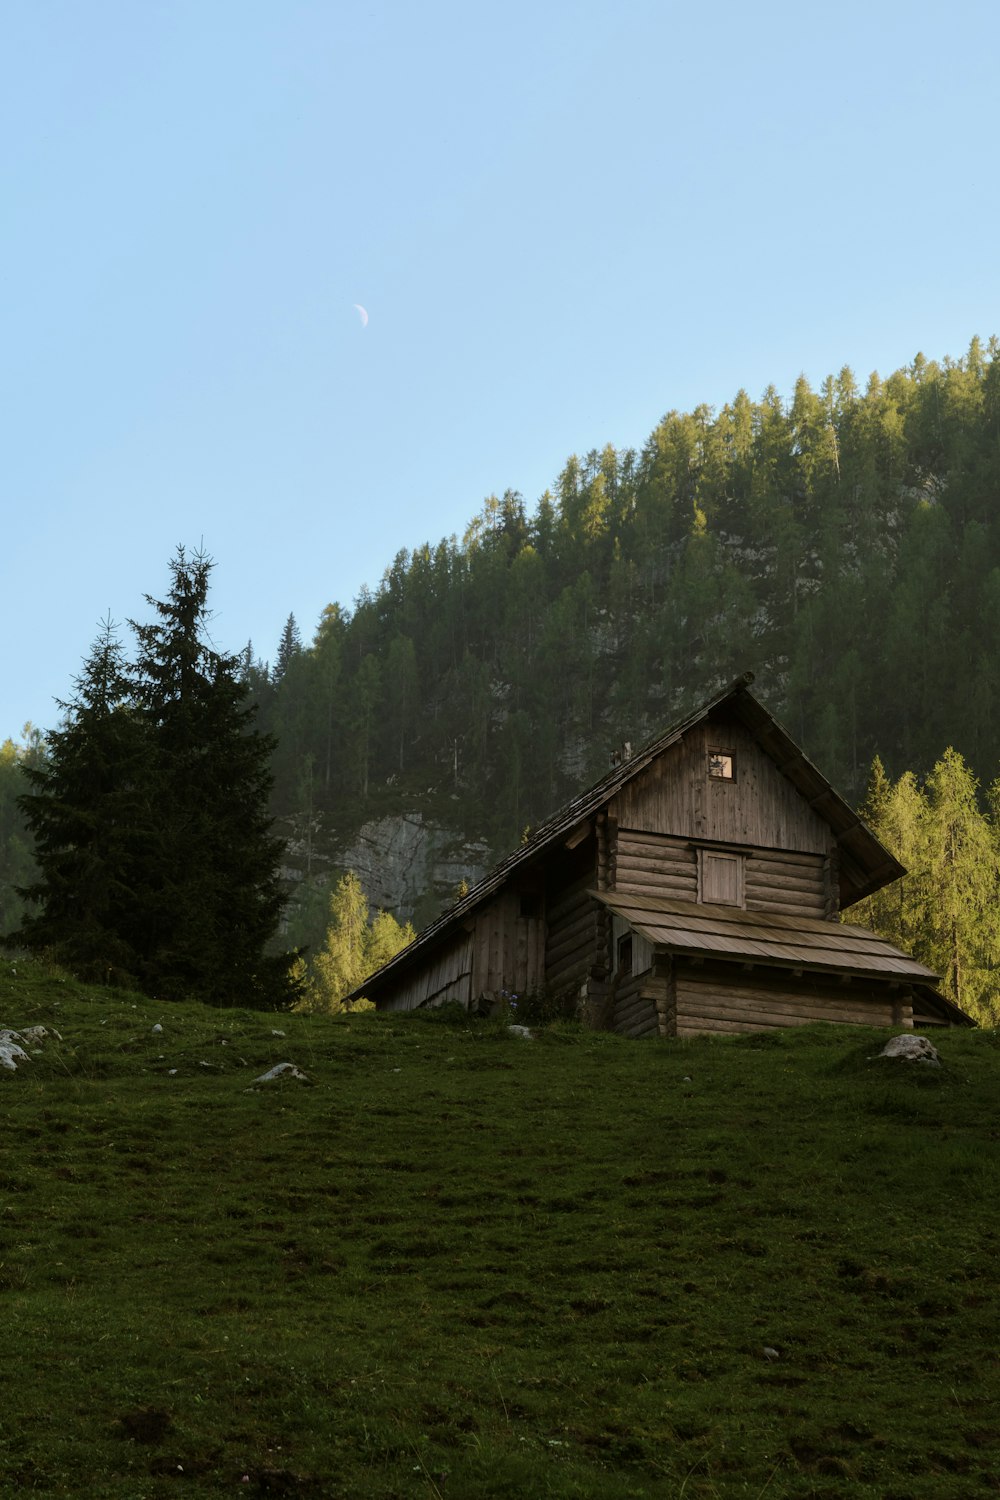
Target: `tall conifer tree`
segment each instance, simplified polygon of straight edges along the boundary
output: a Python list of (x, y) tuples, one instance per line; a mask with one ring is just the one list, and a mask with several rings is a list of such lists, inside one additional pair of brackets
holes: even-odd
[(297, 996), (286, 955), (267, 953), (284, 905), (277, 869), (284, 845), (272, 834), (268, 808), (270, 739), (256, 732), (237, 658), (217, 653), (205, 639), (210, 559), (179, 548), (171, 565), (171, 587), (165, 601), (147, 597), (155, 620), (133, 627), (138, 643), (138, 662), (129, 667), (109, 625), (86, 661), (62, 729), (52, 736), (47, 763), (27, 773), (32, 789), (21, 801), (35, 840), (40, 879), (24, 894), (41, 909), (23, 923), (11, 941), (49, 952), (83, 976), (134, 985), (165, 999), (191, 997), (222, 1005), (283, 1006)]
[(113, 623), (107, 620), (86, 659), (72, 699), (62, 704), (62, 726), (49, 736), (46, 760), (23, 769), (30, 790), (18, 800), (35, 843), (38, 878), (20, 893), (37, 911), (25, 917), (11, 941), (29, 948), (47, 951), (82, 977), (101, 982), (138, 983), (142, 964), (138, 933), (141, 921), (143, 871), (154, 837), (153, 799), (147, 777), (151, 750), (147, 726), (132, 701), (127, 665)]
[(162, 814), (151, 877), (156, 896), (147, 909), (144, 980), (167, 995), (193, 995), (216, 1004), (282, 1005), (294, 998), (287, 979), (287, 957), (266, 954), (267, 945), (277, 929), (283, 905), (278, 868), (284, 844), (272, 834), (267, 803), (271, 780), (268, 762), (274, 741), (256, 731), (236, 658), (218, 652), (206, 641), (211, 560), (199, 553), (189, 559), (181, 547), (171, 563), (172, 584), (165, 601), (146, 596), (156, 615), (152, 624), (132, 624), (138, 641), (137, 690), (154, 746), (154, 768)]

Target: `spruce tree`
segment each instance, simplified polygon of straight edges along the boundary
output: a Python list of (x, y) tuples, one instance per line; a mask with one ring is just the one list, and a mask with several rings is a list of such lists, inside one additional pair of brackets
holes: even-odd
[(62, 728), (52, 736), (47, 763), (27, 773), (32, 788), (21, 802), (36, 843), (39, 880), (23, 894), (40, 908), (9, 941), (49, 953), (86, 978), (134, 984), (158, 998), (197, 998), (213, 1004), (279, 1007), (292, 1003), (299, 990), (289, 975), (289, 956), (267, 952), (285, 904), (278, 871), (284, 844), (272, 834), (268, 805), (272, 741), (257, 731), (237, 658), (217, 652), (206, 639), (211, 559), (179, 550), (170, 564), (172, 579), (167, 599), (146, 598), (155, 613), (152, 624), (131, 624), (138, 643), (137, 662), (129, 667), (109, 625), (85, 664)]
[(302, 650), (301, 635), (293, 612), (288, 617), (280, 639), (275, 667), (273, 673), (273, 680), (276, 685), (284, 678), (292, 661)]
[(217, 652), (206, 640), (211, 559), (199, 553), (189, 559), (181, 547), (170, 564), (172, 584), (165, 601), (146, 596), (156, 616), (151, 624), (132, 624), (138, 643), (135, 686), (154, 749), (151, 773), (155, 779), (160, 812), (157, 841), (150, 847), (149, 891), (144, 938), (143, 984), (167, 996), (189, 995), (217, 1004), (282, 1006), (296, 998), (288, 973), (288, 956), (265, 952), (279, 924), (284, 901), (278, 872), (284, 843), (273, 835), (268, 807), (272, 739), (257, 732), (246, 686), (240, 679), (238, 658)]
[(75, 697), (60, 704), (64, 714), (61, 727), (49, 735), (45, 759), (22, 769), (30, 788), (18, 801), (34, 840), (38, 878), (19, 892), (37, 911), (25, 917), (9, 943), (47, 952), (85, 980), (138, 984), (142, 963), (140, 944), (143, 872), (155, 831), (155, 813), (148, 780), (151, 747), (147, 726), (132, 701), (125, 657), (111, 620), (107, 620), (75, 683)]

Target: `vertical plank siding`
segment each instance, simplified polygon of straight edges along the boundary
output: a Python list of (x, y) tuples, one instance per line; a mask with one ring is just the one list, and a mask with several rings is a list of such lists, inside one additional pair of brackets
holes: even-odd
[[(826, 856), (830, 841), (830, 830), (736, 718), (696, 725), (674, 746), (613, 796), (608, 810), (622, 828), (756, 846), (800, 850)], [(737, 774), (731, 782), (707, 777), (707, 750), (720, 747), (733, 752)]]
[(545, 922), (541, 915), (522, 916), (520, 892), (508, 889), (499, 893), (476, 915), (474, 932), (471, 998), (502, 992), (521, 994), (539, 988), (543, 980)]
[(471, 933), (463, 933), (452, 943), (436, 952), (429, 961), (396, 986), (389, 997), (380, 1003), (380, 1009), (397, 1011), (414, 1009), (424, 1006), (435, 1006), (454, 1001), (468, 1008), (471, 997), (473, 942)]

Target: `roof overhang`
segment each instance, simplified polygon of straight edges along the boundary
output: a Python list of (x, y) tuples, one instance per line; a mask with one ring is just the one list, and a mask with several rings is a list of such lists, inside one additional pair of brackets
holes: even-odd
[(681, 901), (659, 896), (618, 895), (612, 892), (591, 892), (593, 897), (644, 937), (656, 950), (677, 957), (813, 971), (846, 978), (861, 977), (895, 983), (935, 985), (939, 976), (880, 936), (860, 927), (824, 920), (787, 917), (765, 912), (748, 912), (741, 908)]

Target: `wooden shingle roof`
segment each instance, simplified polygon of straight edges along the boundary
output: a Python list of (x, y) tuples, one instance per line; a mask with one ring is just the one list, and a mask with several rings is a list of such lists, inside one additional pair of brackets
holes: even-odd
[(590, 892), (599, 901), (657, 948), (681, 956), (831, 972), (843, 975), (935, 983), (937, 974), (881, 937), (863, 928), (825, 920), (783, 916), (775, 913), (747, 911), (737, 907), (688, 902), (662, 896)]

